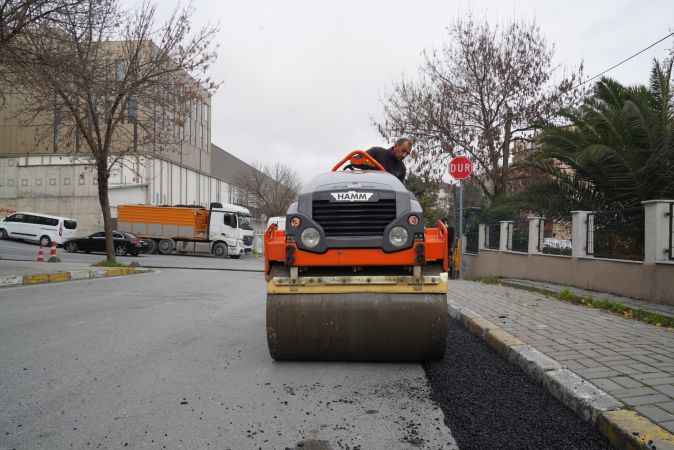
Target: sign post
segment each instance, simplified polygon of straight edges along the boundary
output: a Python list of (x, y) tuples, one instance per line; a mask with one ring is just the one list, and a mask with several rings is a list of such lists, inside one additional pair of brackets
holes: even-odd
[(459, 252), (460, 260), (459, 274), (462, 275), (463, 251), (464, 246), (463, 241), (463, 201), (463, 180), (467, 178), (472, 174), (473, 168), (471, 161), (466, 156), (459, 156), (452, 159), (449, 164), (449, 172), (451, 177), (459, 181), (459, 211), (458, 226)]

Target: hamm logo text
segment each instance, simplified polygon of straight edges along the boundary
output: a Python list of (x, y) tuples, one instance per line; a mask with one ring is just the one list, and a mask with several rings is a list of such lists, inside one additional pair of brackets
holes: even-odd
[(347, 191), (349, 192), (341, 192), (331, 193), (331, 195), (335, 201), (346, 201), (350, 202), (361, 201), (369, 201), (373, 194), (374, 193), (368, 192)]

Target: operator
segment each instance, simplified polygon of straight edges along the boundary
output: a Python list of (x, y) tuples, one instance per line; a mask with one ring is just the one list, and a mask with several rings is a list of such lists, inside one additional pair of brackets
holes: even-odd
[(394, 175), (402, 182), (404, 182), (406, 174), (406, 168), (403, 160), (410, 154), (413, 144), (413, 140), (409, 138), (399, 138), (391, 148), (387, 149), (380, 147), (373, 147), (366, 151), (367, 153), (380, 163), (384, 167), (386, 171)]

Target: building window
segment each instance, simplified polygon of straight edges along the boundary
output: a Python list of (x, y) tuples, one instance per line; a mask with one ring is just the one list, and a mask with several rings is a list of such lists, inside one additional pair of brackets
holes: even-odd
[(14, 179), (8, 179), (8, 186), (14, 186)]
[(56, 185), (56, 179), (54, 178), (50, 178), (49, 181), (49, 185), (54, 186)]
[(116, 80), (119, 81), (123, 81), (124, 79), (126, 70), (125, 65), (123, 60), (117, 60), (115, 64), (115, 68)]
[(25, 187), (28, 186), (28, 180), (26, 179), (22, 179), (21, 182), (21, 186)]
[(85, 183), (85, 174), (83, 173), (82, 172), (79, 176), (78, 184), (80, 185), (84, 185)]
[(67, 186), (70, 185), (71, 181), (69, 177), (65, 177), (63, 181), (63, 184)]
[(93, 185), (97, 185), (97, 178), (94, 177), (93, 180)]
[(35, 182), (36, 186), (42, 186), (42, 179), (40, 178), (36, 179)]
[(10, 159), (8, 162), (8, 166), (10, 167), (14, 167), (16, 164), (16, 160), (14, 159)]

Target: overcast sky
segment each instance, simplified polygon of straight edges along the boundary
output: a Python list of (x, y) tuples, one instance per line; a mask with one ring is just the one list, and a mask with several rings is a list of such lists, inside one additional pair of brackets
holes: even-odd
[[(245, 1), (194, 0), (196, 25), (219, 21), (221, 25), (219, 58), (212, 74), (224, 83), (213, 99), (212, 139), (214, 143), (250, 163), (283, 161), (296, 167), (305, 182), (315, 173), (326, 170), (348, 150), (384, 144), (371, 124), (371, 118), (382, 118), (382, 100), (402, 75), (414, 76), (422, 60), (421, 50), (441, 47), (448, 38), (446, 28), (457, 18), (470, 12), (493, 23), (503, 23), (515, 18), (535, 19), (548, 40), (556, 45), (556, 62), (571, 67), (584, 60), (586, 74), (594, 75), (674, 30), (674, 11), (672, 0), (608, 1), (591, 0), (575, 1), (520, 0), (468, 1), (381, 1), (359, 0), (322, 1), (267, 0)], [(671, 38), (609, 74), (624, 83), (647, 82), (651, 58), (665, 56), (674, 42)]]

